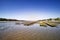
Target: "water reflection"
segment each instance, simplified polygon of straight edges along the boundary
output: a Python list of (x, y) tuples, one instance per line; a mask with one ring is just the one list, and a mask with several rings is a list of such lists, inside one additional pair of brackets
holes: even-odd
[[(58, 25), (59, 28), (53, 27), (53, 28), (47, 25), (46, 27), (36, 23), (34, 24), (28, 25), (24, 25), (23, 23), (23, 25), (19, 23), (17, 26), (15, 23), (16, 22), (9, 22), (5, 23), (0, 23), (0, 25), (0, 29), (3, 29), (6, 31), (2, 31), (0, 30), (0, 36), (1, 34), (0, 39), (1, 40), (60, 40), (60, 29), (60, 25)], [(5, 27), (3, 28), (1, 28), (1, 27)]]
[[(53, 27), (57, 27), (58, 24), (54, 23), (50, 24), (46, 23), (40, 23), (39, 26), (46, 27), (48, 26)], [(36, 23), (32, 23), (26, 24), (20, 23), (16, 23), (16, 25), (20, 25), (23, 24), (25, 26), (30, 26), (36, 24)], [(38, 24), (39, 23), (37, 23), (37, 24)]]

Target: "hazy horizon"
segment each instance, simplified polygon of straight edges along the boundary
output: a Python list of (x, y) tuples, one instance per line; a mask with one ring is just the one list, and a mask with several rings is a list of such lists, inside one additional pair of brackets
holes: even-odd
[(58, 0), (0, 0), (0, 18), (5, 18), (12, 19), (25, 20), (38, 20), (42, 19), (55, 18), (60, 17), (60, 1)]

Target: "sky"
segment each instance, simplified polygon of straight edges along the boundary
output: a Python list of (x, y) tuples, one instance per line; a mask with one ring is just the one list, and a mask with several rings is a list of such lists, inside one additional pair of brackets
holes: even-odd
[(0, 18), (4, 18), (13, 19), (26, 20), (39, 20), (44, 19), (53, 18), (60, 17), (60, 0), (0, 0)]

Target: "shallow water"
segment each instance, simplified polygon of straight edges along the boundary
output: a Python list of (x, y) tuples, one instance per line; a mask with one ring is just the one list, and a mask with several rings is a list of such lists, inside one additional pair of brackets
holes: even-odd
[(24, 26), (23, 24), (17, 25), (16, 26), (15, 22), (4, 22), (6, 23), (2, 22), (0, 24), (0, 40), (60, 40), (60, 25), (56, 26), (58, 27), (53, 27), (47, 26), (49, 27), (43, 27), (38, 24), (36, 24), (28, 26)]

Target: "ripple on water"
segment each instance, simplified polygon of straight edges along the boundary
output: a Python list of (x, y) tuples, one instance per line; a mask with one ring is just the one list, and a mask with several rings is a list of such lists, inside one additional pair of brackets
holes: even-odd
[[(0, 32), (0, 39), (2, 40), (60, 40), (59, 36), (60, 38), (60, 25), (59, 27), (58, 25), (59, 28), (53, 27), (48, 27), (50, 26), (46, 27), (42, 27), (37, 24), (36, 24), (29, 26), (20, 25), (16, 25), (12, 22), (13, 23), (8, 23), (4, 24), (3, 22), (2, 26), (0, 23), (0, 27), (2, 27), (0, 29), (4, 29), (6, 30), (4, 32)], [(3, 30), (0, 30), (1, 31)], [(1, 38), (2, 38), (3, 39), (1, 39)]]

